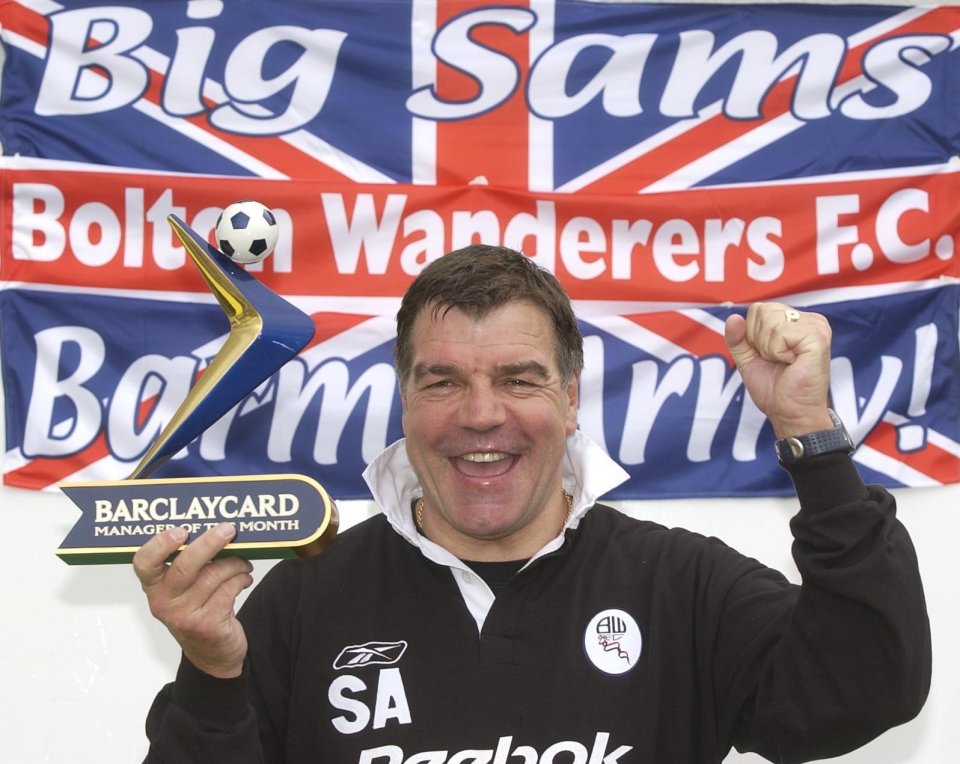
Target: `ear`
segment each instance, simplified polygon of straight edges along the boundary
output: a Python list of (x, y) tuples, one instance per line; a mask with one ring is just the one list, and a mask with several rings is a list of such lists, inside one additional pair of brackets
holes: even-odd
[(566, 393), (568, 401), (568, 407), (566, 413), (566, 435), (571, 435), (576, 431), (579, 402), (579, 394), (580, 374), (578, 373), (573, 375), (566, 387)]
[(401, 406), (401, 423), (405, 433), (405, 424), (407, 409), (407, 397), (404, 385), (398, 385), (398, 389)]

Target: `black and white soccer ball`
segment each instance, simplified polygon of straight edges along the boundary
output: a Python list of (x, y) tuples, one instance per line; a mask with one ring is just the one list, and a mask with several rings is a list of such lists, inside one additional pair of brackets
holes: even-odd
[(217, 219), (215, 234), (218, 248), (233, 261), (242, 264), (250, 264), (259, 262), (266, 258), (275, 248), (278, 238), (278, 227), (276, 219), (271, 210), (260, 202), (249, 200), (241, 200), (228, 205)]

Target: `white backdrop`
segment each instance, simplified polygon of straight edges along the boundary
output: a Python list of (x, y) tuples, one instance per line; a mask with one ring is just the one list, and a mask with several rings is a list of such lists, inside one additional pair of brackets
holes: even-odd
[[(135, 578), (129, 566), (66, 566), (54, 552), (79, 515), (64, 496), (0, 487), (0, 614), (0, 762), (7, 764), (128, 764), (141, 761), (147, 749), (142, 724), (155, 692), (174, 675), (179, 655), (174, 642), (148, 612)], [(960, 745), (960, 612), (953, 580), (957, 575), (952, 548), (960, 536), (960, 486), (897, 492), (901, 519), (910, 531), (919, 553), (933, 629), (934, 671), (930, 698), (918, 719), (888, 732), (857, 752), (830, 761), (836, 764), (954, 764)], [(798, 580), (790, 554), (789, 518), (795, 509), (794, 501), (777, 499), (631, 502), (619, 505), (624, 511), (672, 526), (682, 526), (717, 538)], [(375, 510), (364, 502), (341, 502), (342, 527), (348, 526)], [(726, 761), (733, 764), (751, 764), (762, 761), (758, 756), (732, 753)], [(254, 576), (259, 580), (271, 563), (259, 562)]]

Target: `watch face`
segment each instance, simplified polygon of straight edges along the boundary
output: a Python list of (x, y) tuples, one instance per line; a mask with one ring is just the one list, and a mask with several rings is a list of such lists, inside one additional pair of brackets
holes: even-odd
[(789, 437), (780, 441), (780, 445), (779, 452), (782, 458), (788, 458), (792, 460), (801, 458), (805, 453), (804, 445), (801, 440), (795, 437)]

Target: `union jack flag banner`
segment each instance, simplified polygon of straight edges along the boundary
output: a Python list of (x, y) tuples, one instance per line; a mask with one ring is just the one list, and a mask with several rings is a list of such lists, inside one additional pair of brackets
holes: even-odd
[(790, 489), (772, 454), (773, 432), (747, 398), (722, 342), (723, 319), (755, 300), (779, 300), (827, 315), (834, 328), (831, 399), (859, 447), (854, 457), (868, 480), (892, 486), (926, 486), (960, 481), (960, 7), (669, 5), (579, 0), (272, 0), (0, 1), (4, 61), (0, 89), (0, 249), (0, 312), (6, 429), (5, 484), (42, 490), (64, 480), (120, 479), (129, 473), (225, 339), (225, 318), (165, 220), (172, 212), (204, 236), (229, 202), (254, 198), (273, 209), (282, 230), (276, 252), (250, 272), (313, 317), (318, 332), (309, 345), (163, 468), (161, 477), (262, 473), (306, 473), (339, 498), (367, 498), (360, 471), (378, 451), (403, 433), (391, 355), (398, 298), (426, 263), (474, 240), (514, 247), (557, 274), (573, 299), (586, 341), (580, 427), (628, 469), (631, 477), (610, 498), (777, 495)]

